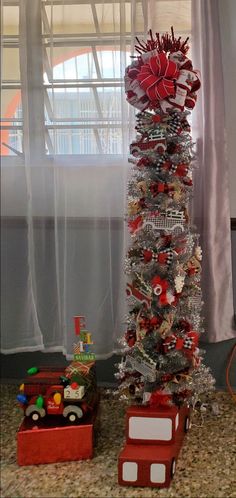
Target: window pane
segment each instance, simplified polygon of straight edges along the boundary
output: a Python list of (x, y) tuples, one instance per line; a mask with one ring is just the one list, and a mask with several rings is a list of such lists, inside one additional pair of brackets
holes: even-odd
[[(5, 142), (4, 138), (4, 134), (3, 134), (1, 146), (1, 155), (4, 156), (8, 155), (9, 156), (16, 156), (18, 151), (18, 153), (22, 153), (23, 149), (22, 145), (23, 137), (23, 133), (22, 129), (13, 129), (15, 128), (11, 129), (7, 132), (7, 139)], [(4, 143), (8, 143), (7, 144), (9, 147), (4, 146)]]
[[(111, 50), (102, 49), (98, 46), (92, 48), (90, 47), (85, 47), (82, 49), (60, 49), (54, 50), (54, 61), (61, 60), (61, 62), (54, 65), (53, 70), (53, 80), (82, 80), (92, 80), (90, 79), (100, 80), (104, 78), (109, 79), (123, 79), (121, 64), (121, 58), (119, 50)], [(122, 54), (122, 64), (128, 58), (128, 54)], [(45, 74), (46, 78), (50, 81), (50, 76)], [(45, 73), (47, 73), (47, 68), (45, 64)]]
[[(58, 119), (70, 119), (74, 121), (77, 120), (77, 121), (88, 118), (98, 119), (101, 115), (99, 112), (101, 107), (99, 100), (96, 100), (95, 89), (87, 88), (82, 89), (74, 88), (66, 88), (62, 89), (57, 88), (53, 92), (49, 89), (47, 92), (51, 106), (52, 116), (52, 121)], [(48, 112), (48, 116), (50, 117), (50, 112)], [(108, 100), (107, 103), (108, 106)]]
[(19, 33), (19, 7), (17, 6), (8, 6), (3, 2), (3, 35), (18, 35)]
[(21, 91), (11, 90), (2, 90), (1, 95), (1, 117), (2, 121), (1, 126), (2, 126), (1, 135), (1, 155), (10, 155), (15, 154), (8, 148), (2, 144), (6, 144), (17, 149), (20, 152), (22, 152), (22, 116), (21, 95)]
[(1, 118), (3, 118), (22, 117), (21, 102), (21, 92), (20, 90), (8, 89), (2, 89), (1, 96)]
[(152, 23), (156, 31), (163, 32), (169, 32), (172, 25), (174, 26), (175, 34), (184, 33), (191, 31), (191, 0), (159, 0), (155, 2), (155, 9), (152, 14)]
[(111, 33), (120, 32), (120, 5), (116, 3), (112, 3), (97, 4), (96, 7), (97, 14), (99, 26), (101, 31), (105, 33), (109, 32)]
[(120, 103), (121, 95), (122, 90), (118, 87), (119, 88), (99, 88), (98, 91), (99, 100), (102, 113), (103, 116), (109, 119), (109, 118), (118, 119), (121, 121), (121, 107)]
[(94, 19), (91, 7), (91, 5), (82, 4), (80, 5), (73, 4), (71, 5), (67, 3), (62, 3), (62, 5), (59, 5), (47, 6), (45, 8), (48, 20), (50, 25), (52, 25), (52, 29), (54, 34), (84, 33), (91, 33), (96, 32), (96, 28), (94, 23)]
[(8, 48), (4, 47), (2, 51), (2, 80), (20, 81), (20, 77), (19, 56), (19, 48)]
[(98, 132), (102, 147), (102, 153), (105, 154), (121, 154), (122, 152), (122, 140), (121, 129), (119, 125), (115, 126), (110, 125), (105, 129), (100, 128)]
[[(82, 80), (108, 78), (119, 78), (123, 79), (123, 75), (125, 66), (129, 61), (129, 56), (130, 48), (127, 44), (127, 51), (122, 53), (122, 57), (121, 55), (119, 46), (112, 47), (100, 46), (97, 43), (92, 46), (74, 47), (52, 47), (54, 49), (46, 48), (46, 55), (44, 58), (44, 67), (45, 75), (49, 81), (53, 74), (53, 79), (67, 80), (76, 79)], [(50, 69), (53, 65), (53, 69), (49, 70), (50, 74), (48, 74), (48, 66)]]
[(91, 47), (85, 47), (82, 49), (73, 49), (69, 51), (60, 51), (61, 58), (65, 59), (61, 64), (57, 64), (53, 69), (53, 78), (56, 79), (82, 79), (80, 80), (89, 79), (97, 79), (98, 77), (95, 62), (93, 55), (91, 51)]
[(65, 120), (73, 122), (80, 122), (85, 123), (86, 120), (101, 121), (105, 119), (121, 120), (121, 107), (120, 103), (121, 95), (121, 89), (112, 87), (100, 88), (92, 87), (94, 88), (76, 89), (77, 88), (72, 89), (68, 88), (64, 89), (57, 89), (52, 92), (49, 88), (47, 92), (48, 98), (45, 108), (47, 119), (46, 117), (47, 122), (60, 120), (61, 121)]
[(72, 129), (59, 129), (49, 130), (49, 135), (55, 154), (96, 154), (100, 153), (105, 154), (121, 154), (122, 152), (121, 130), (119, 124), (117, 127), (108, 125), (106, 128), (99, 127), (99, 131), (96, 126), (90, 128)]
[(121, 72), (120, 52), (117, 50), (102, 50), (102, 51), (98, 48), (96, 52), (98, 60), (102, 78), (122, 78), (123, 76)]

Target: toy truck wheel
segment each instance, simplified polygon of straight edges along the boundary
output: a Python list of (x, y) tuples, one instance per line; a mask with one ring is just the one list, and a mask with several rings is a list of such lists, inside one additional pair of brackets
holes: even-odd
[(32, 411), (31, 416), (32, 421), (38, 421), (40, 418), (40, 414), (37, 412), (33, 412)]
[(30, 417), (33, 421), (36, 421), (45, 416), (46, 413), (44, 408), (39, 408), (35, 405), (29, 405), (26, 410), (25, 413), (25, 415)]
[(158, 145), (157, 149), (156, 150), (158, 154), (163, 154), (165, 152), (165, 148), (164, 145)]
[(77, 415), (74, 413), (70, 413), (67, 418), (69, 418), (67, 419), (71, 422), (75, 422), (77, 419)]
[(138, 156), (140, 151), (139, 150), (137, 147), (133, 147), (130, 149), (130, 153), (134, 156), (136, 156), (134, 157)]
[(175, 225), (172, 227), (172, 231), (176, 233), (177, 234), (181, 234), (184, 230), (185, 229), (181, 226), (183, 225)]
[(81, 408), (81, 407), (69, 405), (69, 406), (66, 407), (63, 412), (63, 416), (66, 417), (69, 422), (73, 423), (77, 421), (81, 418), (83, 417), (83, 412)]
[(170, 469), (171, 475), (171, 477), (172, 479), (175, 473), (176, 467), (176, 461), (174, 457), (172, 460), (171, 467), (171, 471)]
[(147, 223), (143, 226), (145, 227), (147, 231), (151, 231), (155, 230), (155, 225), (154, 225), (150, 223)]

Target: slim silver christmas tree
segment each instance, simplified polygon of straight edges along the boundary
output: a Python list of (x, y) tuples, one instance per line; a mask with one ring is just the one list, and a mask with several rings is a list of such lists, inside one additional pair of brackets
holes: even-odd
[(189, 120), (190, 110), (194, 108), (200, 84), (198, 75), (186, 53), (188, 52), (188, 40), (176, 39), (172, 27), (170, 35), (149, 34), (149, 39), (145, 42), (138, 40), (136, 47), (137, 55), (126, 69), (125, 78), (125, 88), (128, 102), (138, 110), (136, 117), (136, 140), (130, 144), (130, 161), (133, 165), (132, 176), (128, 185), (128, 199), (127, 220), (131, 238), (125, 266), (128, 279), (126, 290), (129, 304), (129, 313), (124, 341), (126, 345), (125, 354), (119, 366), (117, 377), (120, 381), (120, 396), (151, 407), (179, 406), (197, 402), (201, 394), (212, 388), (214, 381), (209, 370), (202, 362), (202, 353), (198, 347), (199, 336), (203, 331), (202, 320), (201, 266), (202, 252), (199, 243), (199, 236), (194, 229), (189, 212), (193, 188), (192, 174), (195, 158)]

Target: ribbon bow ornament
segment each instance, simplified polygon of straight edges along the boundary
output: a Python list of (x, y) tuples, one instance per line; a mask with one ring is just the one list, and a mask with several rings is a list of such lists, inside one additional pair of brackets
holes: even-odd
[(161, 52), (151, 51), (140, 56), (139, 60), (134, 62), (126, 69), (125, 80), (125, 89), (128, 102), (140, 110), (143, 111), (149, 107), (152, 109), (160, 106), (163, 112), (165, 113), (174, 108), (183, 111), (184, 107), (192, 109), (195, 105), (196, 99), (196, 92), (200, 87), (200, 81), (196, 73), (193, 69), (191, 60), (186, 57), (181, 51), (170, 53), (168, 57), (165, 52)]
[(131, 65), (126, 68), (124, 80), (125, 84), (125, 89), (127, 97), (127, 101), (132, 105), (141, 111), (144, 111), (149, 105), (149, 101), (147, 96), (144, 90), (142, 90), (137, 80), (137, 76), (139, 72), (140, 61), (134, 61)]
[(151, 249), (144, 247), (142, 252), (141, 255), (141, 259), (146, 263), (148, 263), (153, 260), (157, 262), (161, 265), (165, 265), (169, 266), (172, 263), (174, 255), (174, 251), (170, 248), (164, 249), (163, 250), (159, 252), (155, 252)]
[(188, 58), (179, 51), (174, 53), (170, 54), (169, 59), (177, 64), (179, 68), (179, 75), (176, 82), (176, 91), (174, 97), (171, 96), (168, 101), (160, 102), (161, 108), (165, 112), (174, 107), (182, 111), (185, 107), (193, 109), (195, 105), (197, 96), (196, 95), (196, 91), (200, 88), (201, 84), (199, 79), (195, 71), (193, 70), (192, 63)]
[(143, 89), (151, 102), (155, 102), (166, 98), (167, 97), (175, 95), (175, 89), (174, 80), (177, 80), (179, 76), (179, 71), (177, 65), (174, 61), (168, 60), (164, 52), (152, 57), (142, 66), (138, 75), (137, 74), (137, 79), (140, 83), (141, 88)]
[(150, 185), (149, 189), (151, 193), (154, 198), (159, 194), (161, 193), (169, 195), (173, 192), (174, 188), (173, 185), (166, 183), (158, 181), (159, 182), (154, 182)]
[(190, 353), (191, 357), (193, 353), (196, 349), (198, 344), (198, 333), (194, 331), (190, 331), (184, 336), (186, 337), (179, 337), (175, 334), (173, 334), (169, 336), (164, 340), (163, 344), (164, 352), (167, 353), (174, 350), (183, 350), (186, 354)]
[(172, 398), (171, 393), (167, 390), (169, 389), (158, 389), (154, 391), (153, 391), (149, 399), (149, 405), (152, 407), (167, 407), (172, 405)]

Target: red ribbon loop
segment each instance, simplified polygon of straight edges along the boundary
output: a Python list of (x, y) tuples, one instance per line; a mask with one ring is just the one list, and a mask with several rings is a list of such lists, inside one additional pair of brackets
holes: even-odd
[(147, 63), (142, 66), (138, 75), (137, 74), (137, 79), (140, 83), (141, 88), (145, 91), (148, 97), (152, 101), (160, 100), (170, 96), (175, 96), (175, 86), (174, 82), (179, 76), (179, 70), (176, 63), (167, 59), (167, 58), (164, 52), (150, 58)]
[(201, 84), (196, 71), (193, 70), (192, 62), (180, 51), (170, 53), (168, 57), (165, 52), (158, 53), (154, 55), (152, 52), (145, 54), (127, 68), (125, 78), (125, 87), (128, 102), (141, 111), (146, 110), (149, 106), (152, 110), (160, 106), (164, 113), (173, 108), (182, 111), (186, 107), (192, 109), (195, 105), (197, 96), (196, 93), (199, 89)]

